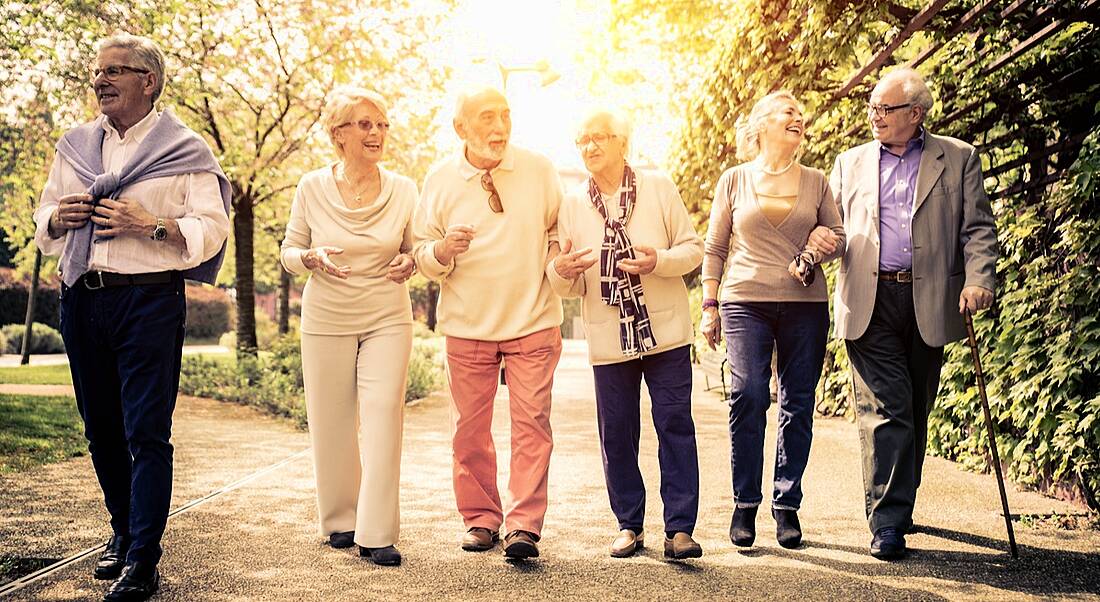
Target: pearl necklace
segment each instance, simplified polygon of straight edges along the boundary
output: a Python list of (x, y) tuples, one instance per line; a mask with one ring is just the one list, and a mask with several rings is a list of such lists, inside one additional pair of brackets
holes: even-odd
[(776, 176), (782, 175), (791, 169), (795, 163), (795, 161), (792, 157), (792, 159), (786, 166), (781, 169), (774, 171), (769, 170), (764, 166), (763, 161), (759, 161), (758, 164), (761, 172), (767, 175)]

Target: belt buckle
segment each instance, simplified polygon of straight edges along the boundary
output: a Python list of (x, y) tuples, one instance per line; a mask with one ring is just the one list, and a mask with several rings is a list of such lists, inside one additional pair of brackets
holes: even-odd
[[(103, 276), (101, 271), (91, 271), (86, 273), (82, 276), (82, 280), (86, 288), (90, 290), (98, 290), (104, 288)], [(98, 277), (98, 285), (94, 285), (89, 276), (94, 275)]]
[(898, 271), (896, 277), (897, 275), (897, 282), (902, 283), (911, 283), (913, 280), (912, 276), (912, 272), (908, 271)]

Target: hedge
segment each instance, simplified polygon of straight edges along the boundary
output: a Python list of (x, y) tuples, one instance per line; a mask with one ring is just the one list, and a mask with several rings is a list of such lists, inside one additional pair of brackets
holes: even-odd
[(233, 303), (228, 294), (222, 289), (188, 283), (186, 287), (187, 307), (186, 336), (196, 338), (216, 338), (229, 331), (232, 327)]
[[(60, 333), (47, 325), (35, 322), (32, 326), (32, 340), (30, 352), (34, 354), (42, 354), (65, 353), (64, 344)], [(21, 353), (25, 324), (9, 324), (0, 328), (3, 339), (7, 342), (3, 353), (14, 354)]]
[[(29, 296), (30, 276), (20, 276), (11, 268), (0, 268), (0, 324), (25, 324), (27, 301)], [(42, 323), (56, 329), (60, 327), (60, 286), (56, 278), (41, 279), (36, 297), (34, 321)]]

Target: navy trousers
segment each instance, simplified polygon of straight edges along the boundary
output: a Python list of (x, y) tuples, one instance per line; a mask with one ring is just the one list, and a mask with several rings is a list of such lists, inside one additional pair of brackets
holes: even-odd
[(183, 279), (177, 275), (171, 283), (107, 288), (89, 291), (82, 282), (62, 289), (61, 330), (69, 359), (78, 408), (85, 425), (85, 436), (115, 534), (130, 540), (127, 562), (158, 563), (162, 551), (160, 545), (171, 501), (173, 447), (170, 441), (173, 412), (178, 389), (186, 309)]
[(697, 517), (699, 494), (699, 476), (695, 429), (691, 413), (692, 375), (688, 345), (674, 349), (636, 359), (613, 364), (594, 366), (598, 424), (605, 476), (611, 507), (621, 528), (641, 532), (643, 528), (646, 493), (638, 463), (640, 428), (640, 387), (643, 376), (652, 400), (652, 415), (658, 440), (658, 456), (661, 474), (660, 490), (664, 508), (665, 533), (683, 532), (692, 534)]
[(763, 450), (767, 411), (770, 405), (771, 360), (773, 347), (776, 351), (779, 382), (779, 407), (777, 449), (774, 473), (772, 508), (798, 510), (802, 500), (801, 483), (810, 452), (816, 386), (822, 372), (829, 321), (827, 302), (725, 302), (719, 307), (732, 375), (730, 404), (731, 470), (735, 504), (741, 507), (758, 506), (762, 501)]

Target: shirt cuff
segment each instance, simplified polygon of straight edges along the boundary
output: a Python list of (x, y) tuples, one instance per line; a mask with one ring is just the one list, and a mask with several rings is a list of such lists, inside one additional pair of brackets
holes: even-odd
[[(572, 280), (568, 280), (560, 276), (553, 265), (553, 260), (546, 266), (546, 274), (552, 290), (560, 297), (566, 298), (569, 297), (572, 290), (576, 283), (576, 279)], [(579, 274), (578, 279), (584, 276)]]
[(421, 272), (427, 276), (436, 275), (439, 277), (447, 276), (456, 266), (453, 258), (448, 265), (443, 265), (436, 257), (434, 250), (439, 241), (436, 241), (429, 244), (422, 254), (421, 260), (419, 265)]
[(308, 251), (308, 249), (288, 248), (282, 251), (281, 258), (281, 262), (288, 272), (296, 275), (305, 273), (310, 271), (304, 263), (304, 256)]
[(185, 247), (181, 254), (183, 263), (186, 268), (195, 267), (202, 263), (204, 247), (205, 248), (203, 232), (201, 221), (197, 218), (191, 217), (176, 218), (176, 223), (185, 242)]
[(46, 219), (36, 223), (35, 237), (35, 241), (39, 249), (43, 255), (52, 256), (60, 256), (63, 252), (67, 236), (67, 232), (63, 232), (61, 236), (57, 238), (50, 237), (49, 230), (50, 215)]

